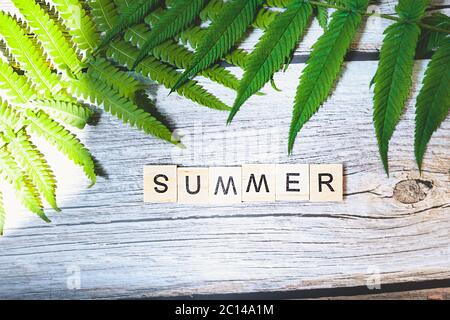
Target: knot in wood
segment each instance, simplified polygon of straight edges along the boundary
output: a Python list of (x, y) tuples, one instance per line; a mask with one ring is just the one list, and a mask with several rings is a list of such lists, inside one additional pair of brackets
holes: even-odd
[(393, 196), (396, 200), (402, 203), (407, 204), (413, 204), (421, 201), (425, 199), (430, 191), (432, 190), (433, 186), (433, 182), (425, 180), (417, 179), (409, 179), (407, 180), (403, 180), (397, 183), (394, 189)]

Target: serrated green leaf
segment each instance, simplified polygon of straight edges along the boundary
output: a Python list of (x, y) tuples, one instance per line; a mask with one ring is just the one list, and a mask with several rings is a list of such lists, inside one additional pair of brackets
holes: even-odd
[(93, 111), (87, 107), (71, 102), (67, 101), (55, 100), (35, 100), (28, 104), (28, 107), (36, 111), (41, 110), (50, 116), (67, 124), (78, 128), (83, 129), (92, 115), (93, 115)]
[(277, 17), (264, 34), (256, 46), (255, 50), (249, 56), (242, 81), (238, 90), (238, 94), (227, 122), (231, 122), (233, 118), (240, 108), (250, 96), (257, 92), (273, 77), (274, 73), (280, 70), (287, 59), (289, 59), (292, 53), (306, 29), (312, 15), (312, 7), (309, 3), (293, 1), (284, 12)]
[(258, 8), (265, 1), (261, 0), (251, 0), (245, 1), (235, 0), (231, 0), (226, 6), (223, 11), (212, 24), (208, 29), (208, 32), (197, 48), (192, 63), (183, 73), (173, 87), (171, 91), (175, 91), (189, 79), (201, 71), (205, 69), (222, 57), (239, 41), (255, 18)]
[(420, 170), (422, 167), (422, 163), (427, 145), (433, 133), (437, 130), (448, 114), (450, 109), (450, 40), (448, 40), (440, 46), (434, 54), (427, 68), (423, 82), (423, 86), (418, 95), (416, 105), (416, 118), (415, 141), (415, 152), (416, 160)]
[(98, 31), (103, 32), (107, 32), (113, 29), (114, 25), (116, 25), (119, 17), (119, 15), (117, 11), (116, 6), (113, 0), (89, 0), (89, 4), (91, 8), (91, 12)]
[(141, 50), (132, 68), (133, 70), (141, 60), (147, 56), (149, 52), (157, 46), (174, 37), (193, 22), (196, 17), (205, 5), (207, 1), (205, 0), (175, 0), (170, 8), (161, 15), (160, 20), (154, 24), (150, 33), (148, 40), (141, 46)]
[(313, 46), (311, 54), (302, 73), (296, 95), (292, 120), (290, 129), (288, 151), (291, 153), (298, 133), (304, 125), (317, 111), (329, 95), (335, 81), (339, 75), (344, 58), (361, 22), (362, 17), (359, 12), (366, 9), (368, 4), (368, 0), (348, 0), (348, 7), (353, 8), (348, 11), (336, 11), (332, 14), (332, 18), (328, 28)]

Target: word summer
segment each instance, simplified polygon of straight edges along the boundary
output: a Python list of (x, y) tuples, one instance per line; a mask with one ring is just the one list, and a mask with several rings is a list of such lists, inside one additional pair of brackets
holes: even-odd
[(157, 165), (144, 167), (144, 201), (150, 203), (172, 203), (176, 202), (186, 204), (230, 204), (244, 202), (304, 201), (320, 202), (327, 201), (343, 201), (343, 166), (339, 164), (313, 165), (303, 164), (246, 164), (239, 167), (226, 167), (192, 168), (178, 167), (174, 165)]

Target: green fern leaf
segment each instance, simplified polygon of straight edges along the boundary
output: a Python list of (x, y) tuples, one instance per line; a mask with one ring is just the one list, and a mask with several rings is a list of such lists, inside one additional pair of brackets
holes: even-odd
[(31, 84), (25, 76), (17, 74), (11, 66), (5, 62), (0, 58), (0, 97), (3, 97), (4, 99), (12, 104), (23, 104), (30, 100), (34, 95), (34, 91)]
[(130, 100), (122, 96), (116, 91), (107, 85), (100, 82), (86, 75), (84, 78), (74, 82), (74, 84), (70, 87), (74, 90), (73, 94), (84, 99), (93, 104), (102, 105), (105, 110), (116, 116), (132, 126), (135, 126), (139, 129), (158, 138), (177, 145), (179, 141), (173, 139), (171, 131), (163, 124), (148, 113), (141, 109)]
[(290, 56), (295, 48), (304, 32), (312, 14), (312, 6), (306, 2), (301, 2), (293, 1), (284, 12), (278, 16), (265, 33), (248, 59), (244, 75), (239, 88), (238, 94), (227, 122), (231, 122), (233, 118), (247, 99), (260, 90), (273, 76), (283, 65)]
[(111, 0), (89, 0), (89, 4), (92, 10), (91, 12), (95, 23), (97, 26), (97, 30), (101, 32), (107, 32), (113, 29), (114, 25), (117, 23), (119, 16), (116, 7), (115, 3)]
[(51, 222), (45, 215), (40, 197), (37, 190), (27, 176), (23, 173), (15, 162), (10, 152), (4, 147), (0, 148), (0, 176), (11, 185), (15, 191), (15, 195), (26, 208), (40, 217), (47, 222)]
[(317, 111), (329, 95), (333, 85), (340, 72), (345, 55), (352, 41), (361, 22), (362, 17), (359, 11), (367, 9), (368, 0), (346, 0), (347, 6), (350, 10), (344, 12), (339, 10), (334, 12), (328, 28), (313, 46), (312, 51), (301, 77), (295, 100), (293, 116), (290, 130), (288, 151), (291, 153), (298, 133), (304, 125)]
[(97, 49), (101, 49), (107, 45), (110, 41), (127, 28), (142, 21), (147, 15), (159, 2), (159, 0), (136, 0), (130, 4), (120, 15), (116, 24), (106, 34)]
[(231, 0), (224, 9), (223, 13), (214, 20), (212, 24), (208, 29), (207, 34), (196, 50), (194, 58), (189, 68), (185, 70), (173, 87), (171, 91), (175, 91), (190, 78), (208, 67), (218, 59), (222, 57), (239, 41), (255, 18), (257, 12), (257, 8), (265, 1), (261, 0), (251, 0), (245, 1)]
[(434, 131), (436, 131), (449, 113), (450, 107), (450, 42), (447, 37), (447, 41), (440, 46), (433, 56), (426, 71), (425, 77), (423, 81), (423, 86), (417, 98), (416, 109), (415, 151), (416, 160), (421, 170), (423, 158), (428, 143)]
[(134, 69), (141, 60), (158, 45), (172, 38), (178, 34), (191, 24), (207, 2), (206, 0), (174, 0), (172, 6), (172, 7), (163, 14), (158, 22), (154, 24), (148, 40), (141, 47), (140, 53), (131, 69)]
[(7, 136), (8, 140), (8, 148), (16, 162), (17, 162), (30, 179), (40, 193), (55, 210), (59, 211), (56, 202), (56, 180), (53, 173), (44, 157), (31, 142), (29, 137), (23, 130), (16, 133), (12, 133)]
[(42, 56), (42, 52), (28, 36), (25, 30), (20, 26), (16, 20), (9, 15), (3, 12), (0, 12), (0, 38), (3, 38), (14, 57), (21, 67), (32, 81), (39, 92), (46, 96), (59, 92), (61, 89), (58, 76), (54, 73), (52, 73), (46, 61)]
[(17, 132), (21, 130), (25, 125), (23, 119), (18, 112), (17, 112), (6, 102), (0, 99), (0, 131), (5, 131), (10, 130), (13, 132)]
[(326, 30), (328, 25), (328, 12), (327, 8), (320, 6), (316, 6), (316, 14), (319, 25), (321, 26), (323, 30)]
[(76, 164), (82, 167), (87, 177), (91, 180), (92, 184), (95, 184), (96, 179), (94, 162), (89, 152), (78, 139), (61, 125), (50, 118), (43, 112), (35, 113), (28, 109), (26, 112), (29, 124), (27, 127), (27, 131), (32, 134), (43, 138), (53, 145)]
[[(417, 49), (418, 54), (422, 56), (434, 50), (439, 47), (442, 42), (448, 39), (448, 34), (443, 33), (428, 29), (422, 29), (420, 35), (418, 44)], [(442, 13), (435, 13), (430, 16), (424, 17), (421, 22), (441, 29), (450, 30), (450, 17)]]
[(50, 116), (65, 123), (66, 124), (82, 129), (85, 127), (88, 121), (93, 114), (92, 110), (84, 106), (71, 102), (67, 101), (55, 100), (33, 100), (29, 105), (30, 108), (36, 111), (41, 110)]
[(79, 0), (45, 0), (46, 3), (50, 5), (55, 5), (58, 15), (64, 22), (65, 27), (67, 27), (68, 32), (72, 37), (73, 42), (76, 44), (78, 49), (83, 50), (89, 53), (93, 52), (99, 41), (99, 35), (97, 32), (96, 27), (93, 21), (83, 8)]
[[(187, 68), (193, 58), (194, 54), (183, 46), (171, 40), (169, 40), (155, 47), (152, 52), (151, 55), (158, 59), (171, 64), (178, 68)], [(201, 72), (201, 75), (211, 79), (212, 80), (227, 87), (237, 90), (240, 81), (230, 71), (219, 65), (215, 65)], [(129, 28), (125, 34), (124, 38), (135, 46), (140, 47), (149, 39), (151, 32), (147, 26), (143, 24), (140, 24)]]
[(137, 91), (141, 90), (144, 88), (143, 84), (128, 73), (124, 72), (120, 70), (114, 66), (108, 61), (102, 58), (98, 58), (91, 62), (88, 71), (89, 76), (97, 79), (109, 85), (118, 91), (122, 95), (130, 99), (133, 99)]
[[(137, 66), (136, 71), (149, 78), (163, 85), (168, 89), (173, 87), (180, 74), (176, 69), (160, 61), (153, 57), (147, 57)], [(176, 90), (180, 94), (193, 101), (210, 108), (218, 110), (230, 110), (229, 107), (194, 81), (191, 80)], [(138, 54), (138, 50), (128, 43), (122, 41), (111, 43), (107, 51), (107, 56), (121, 65), (129, 67), (133, 64)]]
[(67, 41), (59, 27), (40, 6), (40, 5), (33, 1), (27, 0), (11, 0), (20, 11), (27, 21), (27, 23), (42, 45), (44, 50), (48, 55), (59, 71), (69, 69), (72, 74), (77, 74), (81, 71), (82, 65), (73, 47), (73, 44)]
[(388, 27), (385, 31), (385, 36), (381, 50), (379, 65), (373, 81), (375, 85), (374, 92), (374, 121), (381, 158), (386, 172), (389, 173), (388, 162), (388, 153), (389, 143), (409, 95), (412, 82), (411, 78), (413, 69), (415, 51), (420, 32), (420, 29), (414, 21), (418, 21), (424, 13), (428, 0), (416, 1), (404, 0), (400, 0), (399, 4), (396, 9), (403, 21), (394, 24)]
[(4, 228), (6, 219), (6, 213), (4, 208), (3, 199), (3, 195), (1, 191), (0, 192), (0, 236), (2, 236), (4, 232)]

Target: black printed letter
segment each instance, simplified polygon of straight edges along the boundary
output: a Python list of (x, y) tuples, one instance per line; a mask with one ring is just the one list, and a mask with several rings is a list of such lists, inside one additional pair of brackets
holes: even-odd
[(194, 191), (190, 191), (189, 184), (189, 176), (186, 176), (186, 189), (187, 193), (192, 194), (190, 195), (195, 195), (199, 193), (201, 188), (201, 186), (200, 179), (201, 179), (199, 175), (197, 177), (197, 189)]
[[(331, 174), (327, 173), (319, 173), (319, 192), (322, 192), (322, 186), (323, 184), (327, 185), (331, 192), (335, 192), (335, 191), (331, 185), (332, 181), (333, 181), (333, 177)], [(322, 178), (324, 177), (328, 177), (327, 181), (323, 181)]]
[(154, 177), (154, 183), (159, 186), (163, 187), (162, 189), (158, 189), (158, 187), (156, 187), (154, 188), (157, 193), (164, 193), (168, 191), (168, 187), (165, 183), (157, 181), (160, 178), (164, 179), (167, 183), (169, 179), (166, 175), (162, 174), (159, 174)]
[(290, 187), (290, 184), (297, 184), (300, 182), (295, 180), (290, 180), (290, 177), (295, 176), (299, 177), (300, 175), (300, 173), (286, 173), (286, 191), (289, 192), (300, 192), (300, 189), (295, 189)]

